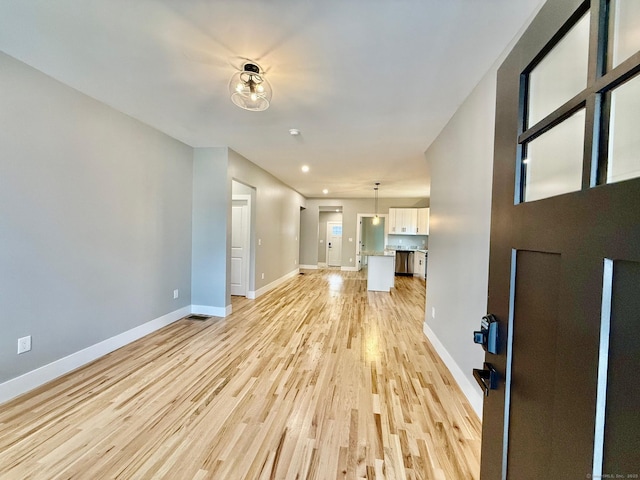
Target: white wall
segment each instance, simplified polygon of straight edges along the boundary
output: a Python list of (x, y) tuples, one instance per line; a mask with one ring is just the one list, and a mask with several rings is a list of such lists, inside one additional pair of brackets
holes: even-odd
[[(148, 322), (190, 305), (191, 221), (191, 195), (192, 167), (191, 148), (56, 81), (19, 61), (0, 53), (0, 383), (29, 372)], [(32, 351), (16, 355), (17, 338), (32, 335)], [(173, 299), (173, 289), (179, 289), (179, 299)]]
[[(479, 328), (481, 317), (486, 314), (491, 206), (494, 125), (496, 92), (496, 70), (492, 69), (476, 87), (425, 154), (431, 175), (430, 225), (425, 330), (461, 386), (477, 411), (481, 411), (482, 399), (481, 392), (472, 375), (472, 368), (482, 368), (484, 350), (472, 342), (472, 332)], [(435, 319), (431, 313), (435, 308)]]

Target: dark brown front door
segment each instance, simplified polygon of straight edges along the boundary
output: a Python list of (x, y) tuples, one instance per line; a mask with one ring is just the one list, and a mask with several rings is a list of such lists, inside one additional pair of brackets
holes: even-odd
[(481, 477), (485, 480), (640, 478), (640, 52), (640, 2), (636, 0), (549, 0), (499, 70), (493, 185), (488, 310), (499, 320), (498, 354), (487, 353), (485, 361), (495, 366), (499, 379), (497, 389), (490, 390), (484, 401)]

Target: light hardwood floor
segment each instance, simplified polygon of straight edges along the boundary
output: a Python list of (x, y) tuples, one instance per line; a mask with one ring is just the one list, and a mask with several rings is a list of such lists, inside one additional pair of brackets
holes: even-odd
[(398, 277), (391, 293), (366, 292), (366, 281), (361, 273), (320, 270), (306, 272), (256, 300), (234, 298), (234, 313), (225, 319), (212, 319), (202, 322), (184, 319), (108, 355), (91, 364), (0, 407), (0, 479), (8, 479), (282, 479), (357, 479), (362, 478), (463, 480), (479, 478), (480, 428), (479, 420), (422, 332), (425, 280)]

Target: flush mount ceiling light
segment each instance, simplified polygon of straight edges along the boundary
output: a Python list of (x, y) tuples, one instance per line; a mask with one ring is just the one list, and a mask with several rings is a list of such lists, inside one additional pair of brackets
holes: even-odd
[(378, 225), (380, 223), (380, 219), (378, 215), (378, 193), (380, 182), (376, 182), (374, 188), (374, 211), (375, 215), (372, 221), (373, 226), (374, 225)]
[(272, 90), (270, 85), (264, 76), (264, 72), (256, 62), (249, 61), (243, 64), (242, 71), (235, 73), (232, 77), (229, 84), (229, 93), (234, 104), (243, 109), (253, 111), (264, 111), (269, 107), (272, 96)]

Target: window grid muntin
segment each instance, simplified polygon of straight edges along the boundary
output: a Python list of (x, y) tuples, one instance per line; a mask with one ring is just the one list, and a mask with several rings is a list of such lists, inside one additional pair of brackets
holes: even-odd
[[(614, 68), (611, 68), (609, 23), (610, 0), (588, 0), (583, 3), (524, 70), (521, 75), (518, 138), (515, 200), (515, 204), (524, 203), (524, 188), (526, 184), (526, 174), (523, 162), (526, 158), (528, 142), (543, 134), (569, 117), (580, 108), (587, 106), (587, 117), (585, 123), (585, 147), (583, 170), (585, 174), (584, 189), (606, 184), (606, 172), (608, 160), (608, 140), (610, 92), (623, 83), (640, 74), (640, 51), (625, 60)], [(534, 125), (527, 125), (529, 95), (528, 80), (529, 74), (587, 11), (591, 18), (587, 87), (581, 92)]]

